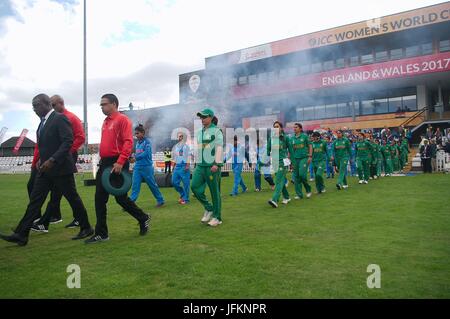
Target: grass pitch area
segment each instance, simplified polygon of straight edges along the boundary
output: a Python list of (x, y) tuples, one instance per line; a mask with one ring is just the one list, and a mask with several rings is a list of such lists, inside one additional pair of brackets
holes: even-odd
[[(327, 194), (313, 195), (311, 199), (294, 200), (293, 185), (288, 186), (293, 201), (274, 210), (266, 203), (272, 193), (263, 180), (264, 190), (258, 193), (253, 192), (253, 175), (244, 174), (245, 182), (250, 187), (247, 193), (234, 197), (229, 196), (232, 186), (232, 176), (222, 179), (223, 224), (214, 229), (199, 223), (204, 210), (194, 198), (187, 206), (178, 205), (175, 189), (162, 188), (167, 203), (164, 208), (155, 209), (155, 201), (147, 187), (143, 187), (138, 203), (145, 211), (153, 214), (150, 234), (140, 238), (137, 222), (127, 214), (110, 198), (108, 209), (110, 241), (92, 245), (70, 239), (78, 230), (64, 228), (72, 219), (72, 213), (66, 201), (62, 200), (63, 223), (51, 226), (48, 234), (31, 233), (28, 246), (20, 247), (0, 241), (0, 298), (315, 298), (450, 298), (450, 176), (442, 174), (384, 178), (359, 186), (356, 178), (350, 178), (349, 190), (336, 191), (335, 180), (327, 180)], [(26, 183), (29, 175), (0, 175), (2, 198), (0, 202), (0, 232), (9, 234), (23, 215), (27, 204)], [(83, 187), (82, 176), (77, 176), (77, 183), (79, 192), (87, 208), (91, 223), (95, 224), (94, 187)], [(75, 263), (81, 267), (81, 289), (68, 289), (66, 283), (68, 275), (66, 267)], [(381, 289), (367, 288), (367, 266), (375, 263), (381, 267)]]

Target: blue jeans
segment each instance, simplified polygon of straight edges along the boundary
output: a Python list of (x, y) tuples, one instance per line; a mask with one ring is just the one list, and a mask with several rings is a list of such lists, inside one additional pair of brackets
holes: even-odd
[(237, 195), (239, 186), (241, 186), (243, 191), (245, 192), (247, 189), (247, 188), (243, 181), (241, 174), (242, 174), (243, 164), (241, 163), (239, 164), (233, 164), (232, 169), (233, 169), (234, 179), (234, 184), (232, 192), (232, 194)]
[(309, 166), (310, 178), (313, 179), (314, 177), (314, 171), (312, 163), (312, 161)]
[(334, 178), (334, 171), (333, 162), (328, 160), (326, 162), (326, 170), (327, 178), (332, 177)]
[(351, 158), (350, 160), (350, 164), (351, 176), (355, 176), (356, 174), (356, 160), (355, 158)]
[(161, 193), (155, 180), (153, 166), (135, 166), (133, 171), (132, 192), (130, 199), (135, 202), (139, 196), (142, 180), (144, 180), (147, 184), (154, 197), (156, 198), (158, 204), (164, 203), (164, 199)]
[[(181, 198), (186, 202), (189, 202), (190, 184), (190, 170), (185, 170), (185, 165), (178, 166), (177, 164), (174, 169), (172, 177), (172, 182), (173, 186), (178, 193), (179, 193)], [(179, 184), (182, 182), (183, 183), (183, 187)]]
[[(256, 166), (254, 173), (255, 188), (261, 190), (261, 172)], [(271, 174), (270, 173), (270, 166), (268, 169), (264, 169), (267, 167), (263, 167), (261, 170), (262, 170), (264, 174), (264, 178), (269, 184), (269, 185), (273, 186), (275, 185)]]

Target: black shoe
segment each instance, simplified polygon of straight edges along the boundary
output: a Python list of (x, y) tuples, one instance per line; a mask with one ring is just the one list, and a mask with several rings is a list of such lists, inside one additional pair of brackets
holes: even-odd
[(23, 237), (16, 233), (12, 233), (14, 234), (8, 236), (6, 235), (0, 234), (0, 238), (6, 241), (18, 244), (19, 246), (23, 246), (27, 245), (28, 239), (28, 237)]
[(343, 187), (339, 184), (336, 184), (336, 188), (339, 190), (343, 189), (341, 188)]
[(91, 244), (105, 241), (109, 240), (109, 237), (103, 237), (99, 235), (95, 235), (90, 238), (86, 240), (85, 241), (86, 244)]
[(59, 223), (63, 221), (61, 217), (57, 218), (53, 217), (50, 219), (50, 224), (55, 224)]
[(274, 201), (273, 200), (269, 200), (268, 203), (270, 205), (274, 208), (278, 208), (278, 204)]
[(31, 230), (35, 232), (48, 233), (48, 225), (47, 227), (43, 224), (33, 224), (31, 228)]
[(65, 226), (65, 228), (74, 228), (79, 227), (79, 223), (78, 221), (74, 219), (71, 223)]
[(80, 231), (77, 235), (72, 238), (72, 240), (77, 240), (86, 238), (93, 235), (94, 233), (94, 229), (93, 231), (92, 227), (91, 227), (81, 230)]
[(150, 225), (151, 216), (149, 215), (145, 215), (147, 216), (145, 220), (141, 222), (139, 222), (140, 230), (140, 235), (142, 236), (146, 235), (149, 229)]

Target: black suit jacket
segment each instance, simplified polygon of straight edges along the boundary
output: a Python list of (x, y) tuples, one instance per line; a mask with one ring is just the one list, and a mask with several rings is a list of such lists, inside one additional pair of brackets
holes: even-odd
[(428, 144), (425, 149), (425, 145), (421, 146), (420, 150), (421, 158), (431, 158), (432, 152), (432, 150), (430, 144)]
[(73, 143), (73, 134), (70, 122), (66, 116), (55, 111), (48, 118), (37, 139), (41, 164), (52, 157), (55, 161), (55, 165), (46, 173), (51, 176), (60, 176), (74, 173), (74, 166), (73, 159), (70, 153), (70, 150)]

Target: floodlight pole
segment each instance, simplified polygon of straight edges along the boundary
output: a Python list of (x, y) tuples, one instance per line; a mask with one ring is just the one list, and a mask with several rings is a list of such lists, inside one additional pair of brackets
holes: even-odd
[(83, 51), (84, 56), (83, 59), (83, 94), (83, 115), (84, 127), (85, 137), (84, 150), (84, 154), (88, 154), (88, 133), (87, 110), (87, 65), (86, 42), (86, 0), (84, 0), (84, 12), (83, 35), (83, 42), (84, 46)]

